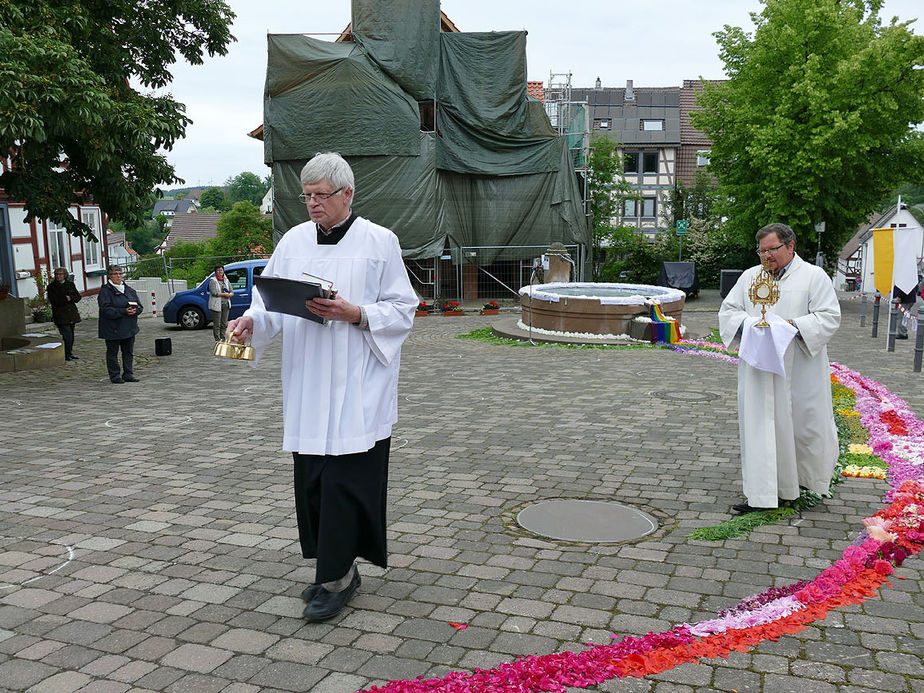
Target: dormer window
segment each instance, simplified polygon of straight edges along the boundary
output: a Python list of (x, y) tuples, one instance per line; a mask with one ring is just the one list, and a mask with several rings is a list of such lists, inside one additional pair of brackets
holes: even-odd
[(647, 131), (664, 131), (664, 119), (640, 119), (640, 130)]

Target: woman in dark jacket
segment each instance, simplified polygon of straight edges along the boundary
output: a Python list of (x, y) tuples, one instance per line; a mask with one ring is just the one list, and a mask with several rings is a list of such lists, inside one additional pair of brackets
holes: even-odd
[(81, 296), (74, 283), (67, 280), (68, 272), (65, 268), (55, 268), (54, 273), (54, 281), (47, 286), (46, 296), (51, 306), (53, 319), (61, 334), (65, 350), (65, 357), (67, 361), (78, 360), (77, 356), (73, 354), (73, 346), (75, 339), (75, 324), (82, 320), (76, 305), (81, 300)]
[[(107, 369), (112, 383), (138, 382), (133, 373), (133, 348), (135, 336), (139, 331), (138, 324), (138, 316), (143, 310), (135, 290), (123, 283), (121, 267), (111, 267), (108, 272), (108, 281), (101, 289), (98, 295), (99, 315), (98, 336), (106, 341), (107, 351), (106, 357)], [(120, 349), (122, 356), (122, 367), (120, 376), (118, 357)]]

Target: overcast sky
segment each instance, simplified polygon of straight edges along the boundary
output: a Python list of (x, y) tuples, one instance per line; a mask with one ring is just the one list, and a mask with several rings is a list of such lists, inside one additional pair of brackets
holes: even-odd
[[(603, 2), (599, 0), (563, 0), (555, 3), (532, 0), (442, 0), (441, 8), (461, 31), (527, 30), (528, 79), (548, 82), (551, 73), (571, 73), (573, 87), (591, 87), (599, 75), (604, 86), (624, 86), (628, 78), (637, 86), (673, 86), (693, 78), (720, 78), (724, 76), (713, 33), (726, 24), (752, 29), (749, 13), (762, 7), (758, 0), (648, 0), (644, 2)], [(333, 41), (350, 21), (351, 0), (258, 0), (229, 0), (236, 16), (232, 32), (238, 41), (231, 44), (227, 57), (206, 58), (204, 65), (175, 64), (171, 93), (186, 106), (193, 123), (167, 157), (187, 186), (220, 185), (241, 171), (251, 171), (264, 178), (270, 171), (263, 163), (263, 145), (246, 134), (262, 122), (267, 33), (303, 33)], [(905, 21), (922, 15), (921, 0), (885, 0), (882, 16), (885, 24), (894, 15)], [(920, 20), (914, 24), (914, 33), (924, 33)]]

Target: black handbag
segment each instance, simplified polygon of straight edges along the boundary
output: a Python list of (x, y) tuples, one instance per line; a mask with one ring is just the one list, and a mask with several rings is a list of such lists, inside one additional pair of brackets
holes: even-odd
[(170, 338), (160, 338), (155, 340), (155, 354), (158, 356), (166, 356), (172, 354), (172, 342)]

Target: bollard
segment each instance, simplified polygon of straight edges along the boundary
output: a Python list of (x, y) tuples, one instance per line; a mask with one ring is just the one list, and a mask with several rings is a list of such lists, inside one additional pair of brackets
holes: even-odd
[(890, 300), (889, 319), (889, 328), (887, 338), (887, 352), (894, 352), (895, 348), (895, 340), (897, 323), (898, 309), (899, 304), (898, 299)]
[(872, 328), (871, 337), (875, 339), (878, 335), (878, 324), (879, 318), (881, 297), (877, 291), (874, 301), (872, 321)]
[(921, 372), (922, 362), (922, 354), (924, 354), (924, 305), (920, 305), (917, 311), (917, 320), (916, 341), (914, 351), (914, 355), (913, 368), (914, 372)]
[(868, 301), (867, 296), (864, 292), (861, 297), (861, 305), (860, 326), (864, 327), (866, 323), (866, 319), (867, 305)]
[(156, 317), (157, 313), (156, 312), (156, 295), (154, 291), (152, 291), (151, 294), (152, 317)]

